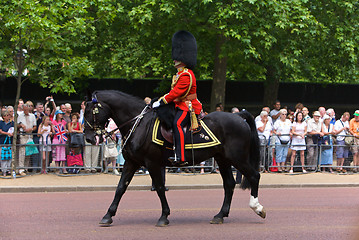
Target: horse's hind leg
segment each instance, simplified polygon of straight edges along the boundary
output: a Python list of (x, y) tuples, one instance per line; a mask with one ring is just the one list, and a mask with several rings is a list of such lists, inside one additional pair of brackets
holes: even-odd
[(99, 224), (102, 226), (108, 226), (113, 222), (112, 217), (115, 216), (119, 203), (121, 198), (125, 192), (136, 171), (139, 167), (137, 164), (133, 163), (130, 161), (125, 161), (125, 162), (122, 174), (115, 193), (115, 196), (107, 212), (100, 222)]
[(219, 224), (223, 223), (223, 219), (224, 217), (228, 217), (230, 209), (230, 207), (233, 195), (235, 186), (235, 179), (234, 179), (231, 167), (228, 163), (224, 163), (220, 161), (218, 161), (219, 168), (223, 181), (223, 186), (225, 191), (225, 195), (222, 207), (219, 213), (213, 217), (213, 219), (209, 222), (212, 224)]
[(258, 192), (260, 176), (259, 172), (253, 168), (253, 167), (248, 164), (246, 164), (237, 169), (245, 176), (245, 177), (242, 183), (243, 188), (246, 187), (246, 184), (250, 184), (251, 191), (251, 195), (249, 205), (252, 210), (258, 215), (263, 218), (267, 217), (266, 216), (266, 212), (263, 206), (259, 203), (258, 198)]

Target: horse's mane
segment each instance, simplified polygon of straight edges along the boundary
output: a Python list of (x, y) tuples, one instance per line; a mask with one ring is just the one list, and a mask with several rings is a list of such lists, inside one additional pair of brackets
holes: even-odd
[(109, 97), (111, 101), (115, 101), (117, 100), (112, 98), (115, 97), (117, 97), (121, 99), (121, 101), (125, 101), (129, 103), (133, 106), (136, 107), (137, 105), (139, 106), (143, 106), (145, 105), (144, 100), (140, 98), (123, 92), (116, 90), (98, 90), (93, 92), (93, 95), (98, 95), (98, 94), (105, 98)]

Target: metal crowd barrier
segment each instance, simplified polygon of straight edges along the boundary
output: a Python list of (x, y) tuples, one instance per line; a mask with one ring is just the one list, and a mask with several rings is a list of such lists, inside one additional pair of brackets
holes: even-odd
[[(43, 160), (43, 145), (39, 143), (40, 137), (36, 137), (38, 134), (28, 134), (20, 133), (18, 138), (26, 136), (32, 135), (35, 143), (33, 145), (16, 143), (17, 149), (15, 160), (16, 162), (16, 170), (25, 169), (33, 174), (40, 173)], [(82, 157), (83, 165), (75, 166), (65, 166), (66, 169), (78, 169), (85, 174), (102, 172), (106, 172), (114, 168), (107, 165), (112, 162), (104, 158), (104, 143), (97, 146), (85, 142), (85, 146), (80, 150)], [(264, 136), (260, 136), (260, 155), (261, 159), (260, 164), (260, 169), (262, 172), (267, 171), (273, 172), (278, 166), (275, 162), (276, 146), (286, 146), (289, 150), (286, 157), (285, 166), (286, 170), (288, 171), (290, 167), (297, 168), (301, 168), (302, 164), (296, 164), (298, 157), (299, 159), (299, 150), (295, 156), (294, 165), (290, 165), (290, 151), (291, 143), (286, 144), (282, 144), (277, 140), (277, 136), (273, 135), (267, 140)], [(333, 164), (329, 165), (321, 165), (321, 153), (323, 150), (323, 146), (316, 144), (306, 144), (306, 150), (304, 150), (305, 163), (303, 167), (311, 172), (321, 171), (321, 167), (337, 169), (337, 164), (336, 149), (341, 145), (334, 144), (332, 145), (333, 155)], [(203, 169), (208, 173), (216, 172), (218, 167), (212, 157), (201, 164), (194, 166), (183, 167), (179, 168), (175, 167), (167, 167), (169, 173), (186, 172), (198, 172)], [(28, 156), (25, 156), (24, 167), (19, 167), (19, 156), (22, 148), (26, 148), (28, 146), (36, 146), (39, 152), (39, 153)], [(56, 172), (64, 168), (61, 166), (57, 167), (54, 163), (52, 154), (45, 154), (46, 167), (46, 171), (51, 172)], [(347, 146), (344, 147), (349, 148), (349, 157), (345, 159), (344, 164), (342, 168), (348, 171), (354, 169), (359, 170), (359, 166), (352, 166), (353, 155), (351, 152), (351, 147)], [(310, 165), (308, 161), (308, 149), (314, 150), (314, 159)], [(116, 161), (116, 170), (122, 171), (123, 165), (118, 164), (117, 156)], [(56, 146), (63, 146), (63, 144), (49, 144), (53, 153)], [(70, 149), (67, 143), (65, 144), (66, 150), (66, 155), (68, 155)], [(0, 147), (5, 147), (12, 146), (11, 144), (2, 144)], [(3, 169), (6, 171), (10, 171), (11, 167)], [(352, 147), (359, 147), (358, 145), (353, 145)]]
[[(332, 138), (331, 150), (333, 151), (333, 155), (332, 164), (327, 164), (325, 165), (321, 164), (322, 156), (322, 152), (326, 149), (324, 145), (316, 144), (307, 144), (308, 135), (306, 135), (306, 141), (304, 153), (304, 163), (303, 167), (311, 172), (324, 171), (329, 171), (326, 169), (333, 169), (334, 172), (337, 168), (341, 168), (347, 171), (359, 171), (359, 166), (353, 166), (353, 158), (352, 147), (359, 147), (359, 145), (339, 145), (335, 143), (336, 135), (331, 136)], [(287, 144), (281, 144), (277, 139), (277, 135), (273, 135), (267, 140), (264, 136), (260, 136), (261, 148), (261, 161), (260, 168), (262, 172), (268, 171), (275, 172), (278, 170), (278, 165), (275, 160), (276, 160), (276, 146), (283, 146), (288, 147), (288, 153), (286, 157), (285, 166), (287, 172), (292, 167), (295, 169), (301, 168), (300, 160), (299, 151), (297, 151), (294, 159), (294, 163), (292, 166), (290, 162), (291, 154), (291, 146), (298, 146), (296, 145), (292, 145), (291, 141)], [(343, 166), (337, 166), (337, 160), (336, 151), (339, 147), (343, 147), (348, 149), (349, 153), (348, 158), (344, 158), (344, 162)], [(309, 150), (314, 152), (313, 160), (309, 159), (308, 149)], [(345, 137), (354, 137), (351, 135), (345, 135)], [(293, 170), (298, 172), (302, 170), (300, 170)], [(312, 164), (308, 163), (312, 161)]]
[[(83, 165), (67, 166), (67, 160), (65, 166), (55, 166), (54, 155), (57, 146), (64, 146), (66, 150), (65, 149), (66, 159), (71, 149), (68, 144), (47, 144), (51, 149), (50, 154), (45, 154), (46, 168), (46, 172), (51, 172), (60, 173), (63, 168), (67, 170), (72, 169), (79, 169), (82, 174), (105, 172), (106, 173), (110, 170), (115, 171), (110, 161), (113, 161), (113, 158), (104, 158), (104, 152), (105, 144), (103, 143), (97, 146), (90, 144), (85, 141), (85, 146), (80, 151), (82, 157)], [(15, 157), (16, 173), (23, 169), (28, 173), (35, 174), (41, 173), (43, 160), (43, 145), (40, 140), (42, 136), (39, 137), (36, 133), (19, 133), (16, 148), (17, 149)], [(213, 158), (211, 158), (195, 166), (177, 168), (173, 167), (168, 167), (168, 172), (178, 173), (179, 172), (187, 172), (200, 171), (202, 168), (206, 172), (214, 172), (216, 168), (215, 162)], [(38, 149), (38, 153), (28, 156), (24, 156), (24, 166), (19, 166), (20, 151), (22, 155), (25, 147), (34, 146)], [(20, 144), (19, 139), (27, 136), (31, 136), (35, 144)], [(116, 162), (116, 169), (121, 172), (123, 167), (123, 163), (120, 165), (118, 161), (119, 156), (115, 158)], [(0, 147), (11, 147), (13, 144), (0, 144)], [(11, 168), (11, 166), (4, 168), (4, 171), (10, 172)], [(116, 148), (119, 150), (119, 143)]]

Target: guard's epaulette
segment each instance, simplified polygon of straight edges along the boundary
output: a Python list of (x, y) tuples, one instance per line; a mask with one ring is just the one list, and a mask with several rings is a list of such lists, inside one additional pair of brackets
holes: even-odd
[(173, 75), (171, 87), (171, 89), (173, 89), (177, 83), (177, 82), (179, 78), (183, 73), (187, 73), (190, 75), (190, 73), (188, 73), (188, 72), (188, 68), (184, 68), (184, 70), (179, 74)]

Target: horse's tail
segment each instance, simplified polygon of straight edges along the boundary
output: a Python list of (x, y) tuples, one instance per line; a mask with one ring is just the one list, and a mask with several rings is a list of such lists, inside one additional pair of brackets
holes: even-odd
[[(249, 161), (253, 168), (257, 171), (259, 171), (260, 159), (260, 149), (259, 151), (260, 144), (258, 135), (254, 119), (252, 115), (247, 111), (246, 110), (242, 110), (239, 114), (242, 118), (246, 120), (246, 121), (250, 127), (251, 131), (250, 148)], [(245, 176), (240, 186), (243, 189), (250, 189), (251, 187), (249, 182), (247, 178)]]

